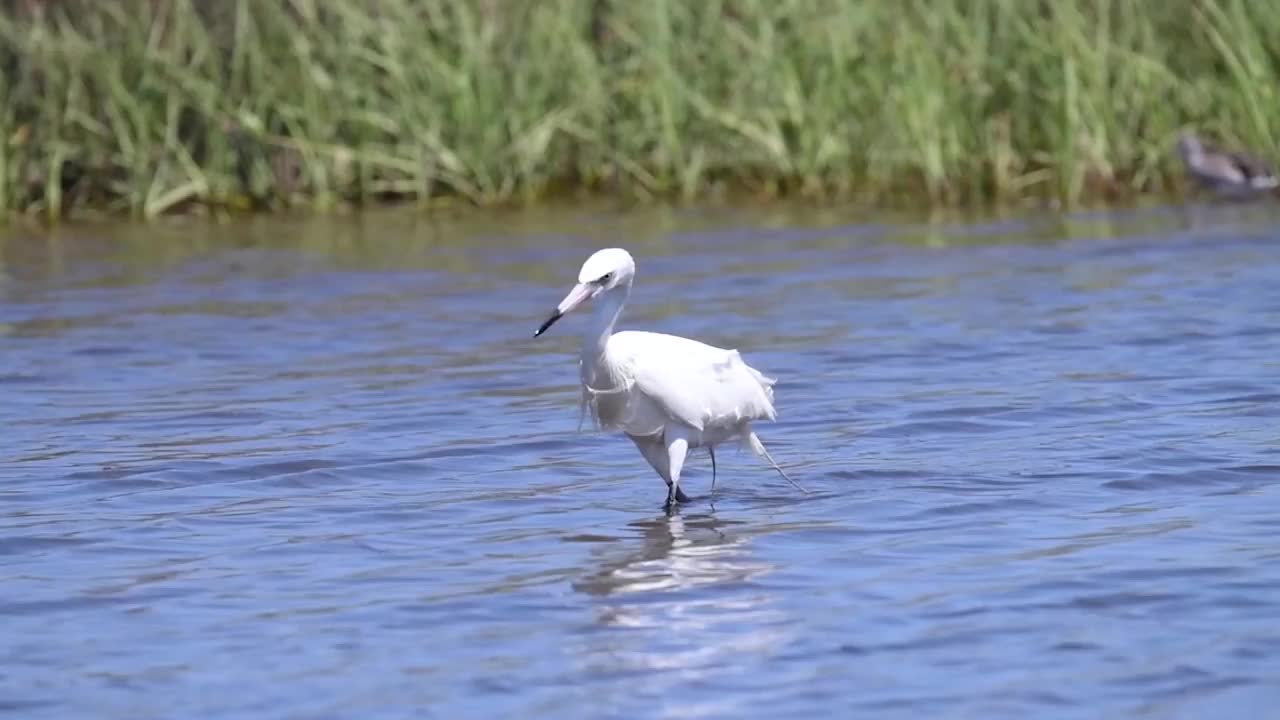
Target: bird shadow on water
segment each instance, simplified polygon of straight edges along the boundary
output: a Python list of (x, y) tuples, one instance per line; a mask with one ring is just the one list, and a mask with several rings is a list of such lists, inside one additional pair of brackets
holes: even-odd
[(744, 579), (762, 570), (754, 564), (741, 562), (741, 547), (748, 537), (733, 532), (734, 527), (744, 525), (741, 521), (724, 520), (714, 513), (683, 513), (678, 511), (630, 523), (626, 526), (639, 536), (640, 545), (619, 552), (614, 544), (600, 547), (596, 555), (597, 567), (572, 585), (575, 590), (595, 597), (630, 593), (682, 589), (720, 582)]
[[(726, 520), (714, 513), (679, 512), (628, 523), (627, 528), (639, 537), (599, 545), (593, 555), (594, 565), (571, 587), (589, 598), (590, 617), (580, 626), (573, 652), (585, 674), (600, 678), (639, 677), (639, 686), (628, 686), (628, 698), (641, 697), (641, 703), (661, 699), (693, 683), (711, 683), (745, 656), (771, 653), (786, 642), (785, 614), (768, 594), (753, 589), (754, 580), (777, 569), (752, 550), (752, 522)], [(734, 699), (718, 698), (715, 702), (728, 716), (743, 716), (747, 709)]]

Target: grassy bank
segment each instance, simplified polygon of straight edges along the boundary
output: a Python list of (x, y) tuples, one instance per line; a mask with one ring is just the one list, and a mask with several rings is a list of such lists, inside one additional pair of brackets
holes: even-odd
[(186, 208), (352, 203), (447, 196), (485, 205), (576, 191), (693, 198), (731, 191), (961, 204), (1041, 196), (1068, 202), (1167, 190), (1179, 177), (1171, 136), (1183, 122), (1266, 152), (1276, 148), (1278, 123), (1280, 9), (1251, 0), (271, 0), (0, 0), (0, 210), (58, 215), (77, 208), (101, 208), (150, 215)]

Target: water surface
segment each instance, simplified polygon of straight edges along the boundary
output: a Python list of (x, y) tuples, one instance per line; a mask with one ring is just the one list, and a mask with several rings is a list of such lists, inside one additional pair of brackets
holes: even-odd
[[(1267, 206), (921, 220), (802, 209), (621, 211), (594, 208), (450, 218), (391, 212), (334, 218), (65, 227), (49, 234), (14, 227), (0, 245), (0, 450), (0, 714), (23, 718), (758, 717), (1244, 717), (1264, 714), (1280, 697), (1280, 213)], [(659, 510), (666, 489), (625, 438), (577, 431), (576, 344), (582, 318), (569, 317), (538, 342), (529, 337), (594, 248), (624, 244), (640, 265), (623, 327), (670, 331), (741, 350), (747, 361), (778, 378), (779, 422), (757, 428), (778, 459), (812, 492), (801, 495), (744, 452), (724, 450), (713, 502), (706, 453), (693, 455), (683, 484), (696, 501), (669, 517)]]

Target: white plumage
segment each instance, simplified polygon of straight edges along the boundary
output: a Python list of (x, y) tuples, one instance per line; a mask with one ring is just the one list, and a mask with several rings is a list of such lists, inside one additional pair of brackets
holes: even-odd
[(534, 336), (539, 336), (557, 320), (584, 302), (594, 301), (593, 319), (584, 334), (580, 364), (584, 412), (589, 412), (600, 427), (625, 432), (668, 485), (667, 506), (688, 500), (678, 485), (687, 450), (706, 446), (712, 456), (714, 488), (715, 445), (741, 438), (787, 480), (752, 429), (751, 421), (776, 419), (772, 387), (775, 381), (746, 364), (736, 350), (724, 349), (679, 336), (640, 331), (612, 332), (629, 293), (635, 273), (634, 261), (626, 250), (611, 248), (595, 252), (583, 265), (578, 282)]

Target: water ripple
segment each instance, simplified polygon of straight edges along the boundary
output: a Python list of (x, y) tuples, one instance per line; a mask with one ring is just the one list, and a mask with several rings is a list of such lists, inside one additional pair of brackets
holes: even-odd
[[(687, 210), (654, 215), (588, 212), (435, 225), (386, 219), (264, 220), (163, 229), (83, 228), (78, 243), (11, 242), (0, 245), (7, 281), (0, 289), (0, 419), (9, 430), (0, 488), (0, 562), (6, 642), (0, 649), (0, 715), (19, 717), (226, 717), (464, 716), (583, 717), (1196, 717), (1264, 713), (1277, 698), (1280, 600), (1280, 434), (1275, 427), (1280, 369), (1271, 340), (1280, 331), (1274, 213), (1150, 211), (932, 224), (866, 223), (839, 213)], [(625, 439), (578, 431), (575, 318), (535, 343), (528, 336), (591, 248), (626, 243), (640, 259), (639, 279), (624, 324), (686, 334), (735, 348), (779, 381), (780, 422), (758, 427), (775, 454), (812, 492), (801, 495), (744, 452), (722, 450), (714, 496), (706, 453), (692, 456), (684, 483), (696, 502), (669, 518), (658, 509), (665, 489)]]

